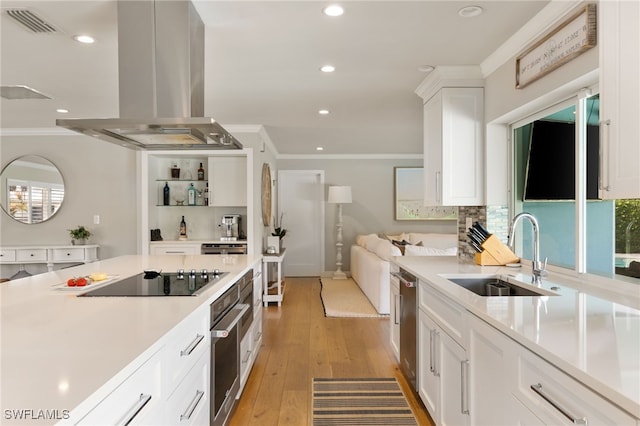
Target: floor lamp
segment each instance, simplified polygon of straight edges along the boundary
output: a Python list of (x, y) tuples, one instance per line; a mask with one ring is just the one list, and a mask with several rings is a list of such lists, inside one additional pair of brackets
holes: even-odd
[(342, 215), (342, 204), (351, 203), (352, 201), (351, 186), (330, 186), (329, 190), (327, 203), (337, 204), (338, 213), (336, 247), (337, 252), (336, 257), (336, 270), (333, 275), (333, 279), (345, 279), (347, 278), (346, 274), (342, 271), (342, 248), (343, 244), (342, 239), (342, 230), (343, 226)]

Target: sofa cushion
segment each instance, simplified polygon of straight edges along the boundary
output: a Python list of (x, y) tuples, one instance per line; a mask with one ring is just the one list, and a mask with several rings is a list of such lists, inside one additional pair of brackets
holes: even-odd
[(391, 257), (398, 256), (402, 256), (401, 250), (393, 244), (387, 240), (383, 240), (378, 243), (375, 253), (377, 256), (384, 260), (389, 261)]
[(441, 248), (428, 247), (424, 246), (410, 245), (406, 245), (405, 249), (404, 256), (453, 256), (457, 255), (457, 247)]
[(356, 244), (361, 247), (366, 248), (366, 244), (367, 238), (371, 236), (376, 234), (360, 234), (362, 235), (357, 235), (356, 240)]
[(380, 243), (385, 241), (377, 236), (376, 234), (371, 234), (366, 236), (365, 243), (365, 248), (369, 251), (373, 253), (375, 253), (377, 248)]

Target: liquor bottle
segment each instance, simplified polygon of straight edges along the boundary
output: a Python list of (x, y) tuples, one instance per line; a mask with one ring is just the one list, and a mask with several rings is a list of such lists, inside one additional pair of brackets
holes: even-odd
[(200, 166), (198, 170), (197, 171), (197, 179), (200, 181), (204, 180), (204, 171), (202, 163), (200, 163)]
[(204, 205), (207, 206), (209, 205), (209, 192), (208, 181), (204, 190)]
[(196, 188), (195, 188), (193, 183), (191, 183), (188, 189), (188, 205), (192, 206), (196, 206), (197, 194)]
[(184, 216), (182, 216), (182, 217), (179, 228), (179, 239), (186, 239), (187, 237), (187, 231), (186, 224)]
[(168, 182), (165, 182), (165, 185), (163, 189), (163, 205), (168, 206), (170, 203), (170, 189), (168, 185)]

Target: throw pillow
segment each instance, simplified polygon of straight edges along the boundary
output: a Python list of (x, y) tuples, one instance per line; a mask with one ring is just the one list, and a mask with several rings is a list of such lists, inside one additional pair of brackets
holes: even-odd
[(390, 242), (386, 240), (382, 240), (378, 245), (375, 254), (382, 259), (388, 261), (393, 257), (402, 255), (399, 248), (395, 246)]

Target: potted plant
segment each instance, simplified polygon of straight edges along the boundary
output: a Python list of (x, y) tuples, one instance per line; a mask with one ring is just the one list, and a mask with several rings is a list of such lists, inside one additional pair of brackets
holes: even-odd
[(86, 244), (86, 240), (92, 235), (88, 229), (83, 226), (79, 226), (76, 228), (68, 230), (72, 239), (72, 245), (82, 245)]
[(281, 241), (285, 236), (287, 231), (282, 226), (282, 222), (283, 216), (281, 213), (280, 219), (279, 223), (274, 216), (274, 231), (272, 232), (272, 236), (277, 236)]

